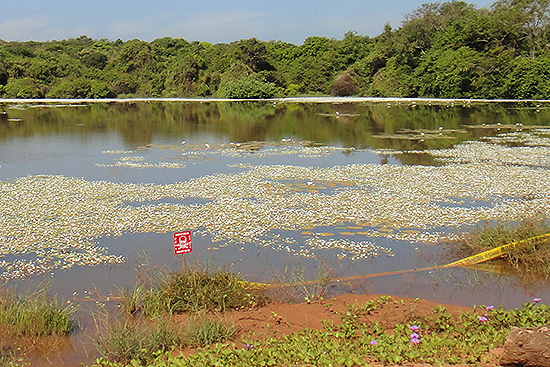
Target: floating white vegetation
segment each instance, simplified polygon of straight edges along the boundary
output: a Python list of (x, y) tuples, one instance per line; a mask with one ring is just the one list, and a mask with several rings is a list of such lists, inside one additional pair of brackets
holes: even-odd
[(123, 157), (119, 159), (119, 161), (124, 162), (140, 162), (145, 160), (145, 157), (141, 156), (129, 156), (127, 157)]
[(274, 156), (296, 155), (302, 158), (312, 158), (325, 157), (338, 152), (348, 152), (354, 148), (346, 148), (330, 146), (293, 146), (275, 147), (271, 146), (260, 150), (251, 151), (234, 148), (221, 149), (217, 152), (211, 152), (211, 154), (220, 153), (225, 156), (232, 157), (240, 157), (253, 156), (259, 158)]
[(507, 144), (516, 145), (520, 144), (525, 147), (550, 147), (550, 138), (542, 135), (546, 134), (550, 134), (550, 129), (542, 130), (544, 129), (538, 129), (533, 132), (535, 133), (519, 132), (512, 132), (503, 134), (493, 137), (487, 137), (483, 140), (485, 141), (498, 144), (507, 145)]
[(459, 239), (461, 236), (455, 233), (437, 232), (417, 232), (413, 233), (404, 231), (397, 234), (388, 234), (387, 237), (391, 239), (406, 241), (412, 243), (436, 244), (445, 241), (454, 241)]
[(484, 163), (496, 165), (524, 165), (536, 167), (550, 167), (550, 138), (528, 132), (515, 132), (486, 138), (482, 141), (470, 141), (449, 149), (435, 150), (426, 151), (440, 161), (459, 163)]
[(181, 151), (184, 158), (203, 158), (209, 156), (222, 156), (236, 158), (252, 156), (258, 158), (262, 158), (274, 156), (296, 155), (303, 158), (312, 158), (325, 157), (338, 152), (344, 153), (348, 153), (356, 149), (352, 148), (329, 146), (323, 146), (311, 141), (295, 141), (291, 139), (284, 139), (280, 142), (255, 141), (240, 143), (232, 143), (226, 144), (218, 143), (167, 145), (150, 144), (138, 150), (155, 149)]
[(395, 256), (391, 250), (391, 249), (380, 246), (368, 241), (354, 241), (347, 239), (328, 239), (316, 237), (305, 239), (304, 245), (314, 249), (338, 249), (343, 250), (346, 252), (341, 252), (338, 257), (342, 258), (351, 255), (351, 260), (363, 259), (376, 257), (383, 253), (387, 254), (389, 256)]
[[(228, 174), (216, 174), (166, 185), (117, 183), (59, 176), (30, 176), (0, 183), (0, 267), (4, 269), (0, 277), (7, 279), (76, 266), (122, 262), (121, 258), (96, 245), (99, 238), (127, 233), (162, 233), (187, 229), (210, 236), (214, 244), (260, 244), (304, 256), (313, 256), (317, 248), (331, 247), (352, 258), (361, 258), (373, 253), (372, 244), (350, 235), (341, 240), (328, 234), (312, 234), (316, 240), (311, 247), (296, 248), (295, 240), (272, 234), (275, 230), (298, 234), (306, 229), (339, 227), (344, 223), (368, 230), (355, 233), (369, 237), (382, 237), (412, 241), (435, 242), (462, 225), (472, 225), (484, 220), (522, 220), (536, 215), (550, 218), (550, 179), (549, 148), (541, 145), (526, 148), (480, 142), (461, 144), (454, 148), (430, 153), (453, 162), (442, 166), (410, 166), (367, 164), (352, 164), (327, 168), (284, 165), (254, 165), (236, 164), (243, 172)], [(178, 201), (188, 198), (205, 199), (205, 203), (181, 204), (149, 203), (168, 198)], [(119, 164), (146, 164), (131, 158)], [(486, 205), (467, 205), (473, 201), (484, 201)], [(139, 207), (127, 203), (145, 203)], [(440, 205), (448, 202), (454, 205)]]
[(105, 150), (101, 152), (104, 154), (133, 154), (137, 152), (134, 150)]
[(185, 168), (186, 166), (185, 164), (170, 162), (149, 163), (143, 162), (139, 162), (145, 159), (142, 157), (129, 157), (125, 158), (122, 158), (112, 164), (101, 164), (97, 163), (96, 166), (101, 167), (118, 167), (141, 168), (169, 168), (176, 169)]

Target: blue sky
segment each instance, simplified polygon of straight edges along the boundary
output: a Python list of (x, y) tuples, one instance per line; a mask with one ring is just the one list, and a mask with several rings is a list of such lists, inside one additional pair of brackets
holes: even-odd
[[(34, 0), (1, 0), (0, 25), (0, 39), (8, 41), (37, 41), (58, 40), (86, 35), (95, 39), (106, 38), (112, 40), (120, 39), (125, 40), (136, 38), (149, 41), (166, 36), (185, 39), (189, 41), (226, 42), (255, 37), (261, 40), (278, 40), (300, 44), (309, 36), (322, 36), (339, 39), (349, 30), (354, 30), (363, 35), (375, 36), (381, 33), (385, 23), (389, 23), (395, 28), (399, 27), (405, 15), (418, 8), (425, 0), (361, 0), (302, 1), (294, 0), (244, 0), (232, 1), (210, 0), (187, 1), (165, 0), (152, 1), (140, 0), (64, 0), (56, 1)], [(467, 1), (479, 7), (489, 7), (494, 0)]]

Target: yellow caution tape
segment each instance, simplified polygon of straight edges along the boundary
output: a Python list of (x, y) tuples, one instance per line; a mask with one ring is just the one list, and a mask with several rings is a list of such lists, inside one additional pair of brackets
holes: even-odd
[(464, 266), (476, 264), (490, 260), (498, 257), (505, 254), (505, 250), (536, 240), (545, 238), (550, 237), (550, 233), (545, 234), (521, 240), (512, 242), (484, 252), (475, 255), (441, 266), (443, 268), (460, 266)]
[[(343, 277), (332, 279), (331, 282), (337, 282), (378, 277), (416, 272), (426, 271), (444, 268), (459, 267), (470, 267), (501, 256), (509, 249), (520, 246), (532, 241), (550, 237), (550, 233), (540, 235), (525, 239), (512, 242), (487, 251), (452, 262), (444, 265), (394, 271), (379, 273), (353, 276)], [(319, 280), (312, 280), (295, 283), (283, 284), (273, 284), (249, 282), (243, 281), (242, 284), (246, 284), (246, 288), (252, 288), (263, 289), (275, 287), (301, 286), (315, 284), (319, 282)]]
[(243, 286), (243, 288), (248, 289), (259, 289), (271, 287), (273, 286), (273, 284), (261, 283), (257, 282), (239, 281), (238, 282), (239, 284)]

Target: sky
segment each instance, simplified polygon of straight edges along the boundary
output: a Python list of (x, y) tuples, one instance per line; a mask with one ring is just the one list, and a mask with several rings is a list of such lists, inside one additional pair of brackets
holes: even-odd
[[(137, 38), (146, 41), (164, 37), (183, 38), (189, 41), (203, 41), (213, 43), (225, 43), (254, 37), (264, 41), (274, 40), (301, 44), (308, 36), (322, 36), (341, 40), (347, 31), (356, 31), (359, 35), (376, 36), (383, 32), (384, 24), (388, 23), (394, 28), (399, 28), (405, 15), (420, 7), (423, 3), (436, 1), (422, 0), (301, 0), (238, 0), (234, 1), (212, 0), (63, 0), (0, 0), (0, 39), (7, 41), (44, 41), (74, 38), (84, 35), (95, 39), (126, 40)], [(490, 7), (494, 0), (466, 1), (479, 8)]]

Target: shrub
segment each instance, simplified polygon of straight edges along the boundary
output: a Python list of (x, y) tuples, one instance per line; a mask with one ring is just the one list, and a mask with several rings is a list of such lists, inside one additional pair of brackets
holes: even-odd
[(243, 99), (262, 99), (274, 97), (276, 92), (276, 86), (272, 83), (267, 82), (262, 78), (256, 74), (250, 74), (250, 75), (236, 79), (226, 81), (221, 84), (217, 94), (222, 98)]
[(355, 76), (353, 72), (348, 71), (338, 76), (331, 86), (331, 94), (335, 96), (349, 96), (357, 94), (357, 89), (355, 80)]
[(192, 271), (171, 273), (163, 280), (159, 290), (149, 292), (145, 299), (144, 312), (151, 314), (150, 310), (161, 309), (168, 310), (172, 313), (180, 313), (190, 311), (224, 311), (231, 308), (252, 307), (266, 303), (267, 299), (261, 291), (246, 288), (244, 284), (238, 276), (222, 269), (214, 271), (192, 269)]
[(106, 83), (99, 81), (93, 81), (82, 78), (71, 80), (63, 80), (50, 91), (46, 96), (50, 98), (105, 98), (114, 97), (115, 95), (109, 88)]
[(45, 96), (47, 88), (36, 80), (31, 78), (24, 78), (18, 79), (10, 78), (4, 88), (5, 97), (10, 98), (42, 98)]

